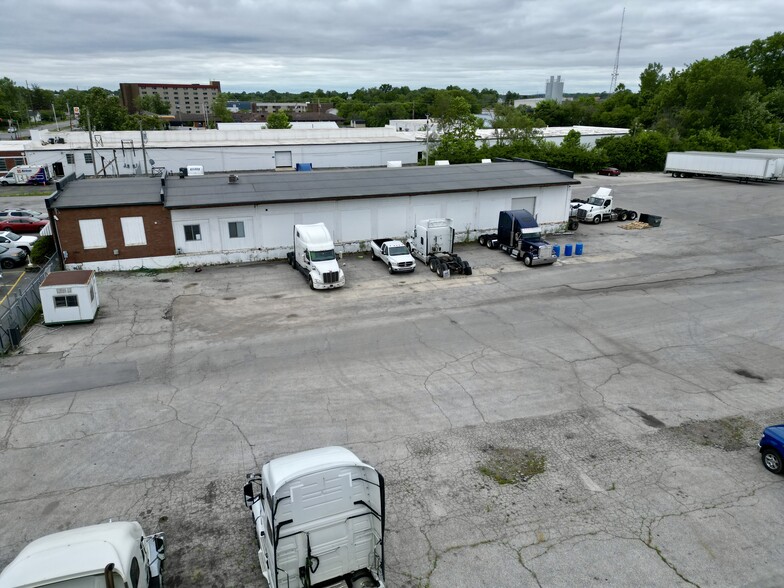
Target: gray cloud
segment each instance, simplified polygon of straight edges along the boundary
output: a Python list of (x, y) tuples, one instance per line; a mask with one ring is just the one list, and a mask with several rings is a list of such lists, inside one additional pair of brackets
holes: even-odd
[(8, 27), (0, 40), (4, 63), (0, 75), (52, 89), (98, 85), (115, 90), (121, 81), (190, 83), (220, 80), (225, 89), (352, 89), (388, 83), (396, 85), (443, 87), (449, 84), (527, 93), (542, 92), (548, 75), (562, 75), (566, 92), (607, 90), (610, 84), (623, 6), (626, 10), (618, 80), (636, 90), (640, 71), (652, 62), (679, 69), (698, 59), (712, 57), (776, 32), (780, 1), (765, 0), (743, 3), (733, 0), (587, 2), (576, 0), (471, 0), (299, 0), (295, 3), (263, 0), (126, 0), (118, 3), (101, 0), (35, 0), (35, 10), (9, 9), (10, 0), (0, 0)]

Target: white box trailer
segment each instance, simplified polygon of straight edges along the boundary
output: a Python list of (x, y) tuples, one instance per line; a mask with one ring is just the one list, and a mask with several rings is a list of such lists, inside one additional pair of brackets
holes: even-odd
[(739, 181), (747, 181), (752, 180), (761, 181), (778, 179), (775, 160), (764, 156), (759, 157), (740, 155), (733, 153), (699, 152), (669, 152), (667, 156), (664, 172), (676, 177), (713, 177), (735, 179)]
[(739, 155), (757, 157), (761, 156), (766, 157), (775, 161), (775, 175), (779, 178), (784, 177), (784, 150), (762, 149), (751, 149), (742, 151), (736, 153)]
[(44, 279), (39, 288), (44, 317), (44, 323), (48, 325), (87, 322), (93, 321), (99, 307), (99, 298), (94, 270), (77, 270), (75, 271), (62, 271), (52, 272)]

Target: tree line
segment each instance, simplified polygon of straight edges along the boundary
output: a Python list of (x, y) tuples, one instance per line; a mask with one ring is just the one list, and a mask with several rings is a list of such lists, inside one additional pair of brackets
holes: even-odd
[[(345, 120), (363, 120), (367, 126), (384, 126), (392, 119), (432, 119), (439, 129), (429, 159), (448, 159), (454, 163), (478, 161), (486, 157), (519, 157), (547, 161), (550, 165), (582, 172), (610, 164), (627, 171), (662, 169), (667, 150), (733, 151), (742, 149), (784, 147), (784, 33), (779, 32), (729, 51), (721, 56), (697, 61), (679, 70), (664, 72), (661, 63), (650, 63), (641, 74), (637, 92), (620, 84), (612, 94), (578, 95), (561, 103), (550, 100), (541, 101), (533, 108), (512, 105), (521, 95), (510, 91), (503, 95), (492, 89), (466, 89), (451, 85), (444, 89), (397, 87), (388, 84), (346, 92), (318, 90), (296, 93), (278, 91), (221, 93), (213, 106), (213, 121), (232, 121), (226, 100), (274, 102), (315, 102), (332, 105)], [(24, 120), (28, 110), (39, 110), (45, 120), (51, 120), (53, 109), (64, 121), (68, 107), (79, 106), (83, 114), (88, 110), (95, 130), (151, 129), (165, 126), (156, 114), (168, 114), (168, 104), (151, 95), (139, 100), (143, 114), (129, 115), (120, 103), (118, 93), (97, 87), (84, 91), (71, 89), (58, 91), (17, 85), (6, 77), (0, 80), (0, 117), (4, 119)], [(572, 126), (577, 125), (629, 128), (628, 136), (600, 139), (594, 149), (583, 146), (579, 134), (572, 131), (559, 146), (543, 140), (535, 129), (551, 126)], [(493, 113), (494, 144), (477, 143), (475, 131), (483, 123), (475, 116), (483, 111)], [(276, 127), (287, 128), (288, 121), (274, 121)]]

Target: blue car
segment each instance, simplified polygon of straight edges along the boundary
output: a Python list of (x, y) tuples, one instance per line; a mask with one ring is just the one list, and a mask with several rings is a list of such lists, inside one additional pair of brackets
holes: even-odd
[(781, 460), (784, 455), (784, 423), (779, 425), (771, 426), (764, 429), (763, 435), (758, 444), (762, 459), (763, 465), (770, 471), (776, 474), (781, 474), (784, 469), (784, 462)]

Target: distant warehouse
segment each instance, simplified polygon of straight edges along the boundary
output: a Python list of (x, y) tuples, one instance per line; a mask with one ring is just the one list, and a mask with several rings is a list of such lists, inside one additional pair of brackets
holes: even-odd
[(79, 180), (58, 184), (58, 191), (46, 201), (66, 268), (104, 271), (245, 262), (283, 258), (292, 247), (293, 224), (325, 222), (338, 248), (346, 252), (360, 251), (372, 237), (406, 237), (419, 219), (452, 217), (459, 238), (471, 238), (496, 226), (500, 210), (525, 208), (535, 215), (545, 231), (554, 232), (566, 227), (572, 186), (579, 183), (568, 174), (526, 161), (429, 167), (407, 167), (328, 171), (180, 177)]

